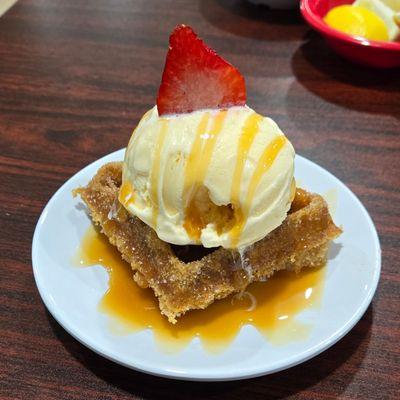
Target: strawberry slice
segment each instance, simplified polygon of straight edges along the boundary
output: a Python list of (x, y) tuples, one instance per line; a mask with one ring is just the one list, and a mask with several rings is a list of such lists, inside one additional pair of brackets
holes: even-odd
[(191, 112), (195, 110), (210, 108), (223, 108), (244, 105), (246, 101), (246, 92), (244, 78), (238, 70), (222, 58), (204, 43), (189, 26), (179, 25), (173, 31), (170, 37), (168, 52), (157, 99), (157, 104), (159, 115)]

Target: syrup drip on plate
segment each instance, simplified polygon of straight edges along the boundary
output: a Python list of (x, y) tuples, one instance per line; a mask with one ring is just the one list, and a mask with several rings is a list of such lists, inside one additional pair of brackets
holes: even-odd
[(110, 244), (105, 236), (90, 227), (83, 239), (76, 260), (80, 266), (102, 265), (109, 272), (109, 287), (99, 305), (99, 310), (110, 317), (110, 326), (116, 334), (126, 334), (152, 328), (155, 339), (161, 350), (171, 352), (182, 350), (193, 339), (198, 337), (205, 349), (211, 352), (221, 352), (229, 346), (244, 325), (252, 325), (268, 340), (277, 345), (306, 339), (312, 327), (296, 320), (299, 313), (319, 306), (322, 293), (325, 268), (307, 269), (298, 274), (284, 271), (278, 273), (266, 282), (252, 283), (241, 296), (232, 296), (214, 303), (206, 309), (192, 311), (183, 316), (174, 326), (160, 313), (157, 300), (151, 289), (142, 289), (134, 282), (132, 270), (128, 264), (122, 260), (118, 251)]

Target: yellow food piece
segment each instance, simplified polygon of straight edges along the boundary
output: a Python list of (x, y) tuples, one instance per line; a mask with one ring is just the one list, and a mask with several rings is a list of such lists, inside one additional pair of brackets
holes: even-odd
[(393, 18), (396, 25), (400, 28), (400, 12), (396, 13), (398, 14), (395, 14)]
[(328, 13), (324, 18), (324, 21), (333, 28), (353, 36), (359, 36), (370, 40), (387, 41), (389, 40), (388, 30), (383, 20), (374, 13), (363, 7), (348, 5), (344, 5), (333, 8)]

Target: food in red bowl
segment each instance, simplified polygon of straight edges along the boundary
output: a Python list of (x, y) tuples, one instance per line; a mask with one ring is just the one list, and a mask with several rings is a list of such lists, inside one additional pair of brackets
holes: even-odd
[(400, 42), (378, 41), (370, 40), (357, 36), (351, 36), (335, 29), (329, 26), (324, 19), (328, 12), (335, 7), (347, 4), (353, 4), (355, 0), (301, 0), (300, 7), (302, 15), (310, 25), (324, 36), (328, 44), (338, 53), (344, 57), (356, 63), (374, 67), (386, 68), (395, 67), (400, 67)]

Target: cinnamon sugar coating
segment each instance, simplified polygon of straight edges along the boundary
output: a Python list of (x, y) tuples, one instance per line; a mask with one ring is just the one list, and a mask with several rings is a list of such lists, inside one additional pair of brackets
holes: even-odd
[(298, 271), (305, 267), (315, 267), (325, 264), (330, 241), (340, 235), (341, 231), (333, 222), (326, 203), (321, 196), (297, 189), (291, 210), (283, 223), (264, 238), (248, 248), (242, 258), (238, 252), (221, 248), (207, 254), (195, 261), (185, 262), (175, 254), (191, 251), (197, 246), (189, 246), (174, 252), (174, 246), (160, 240), (154, 231), (140, 220), (130, 215), (118, 201), (118, 194), (121, 184), (122, 162), (108, 163), (101, 168), (86, 187), (76, 189), (73, 195), (80, 195), (87, 206), (94, 222), (118, 249), (122, 257), (132, 266), (134, 280), (142, 287), (151, 287), (158, 299), (161, 313), (165, 315), (171, 323), (175, 323), (178, 317), (193, 309), (204, 309), (214, 301), (244, 290), (251, 282), (264, 280), (277, 271), (284, 269)]

